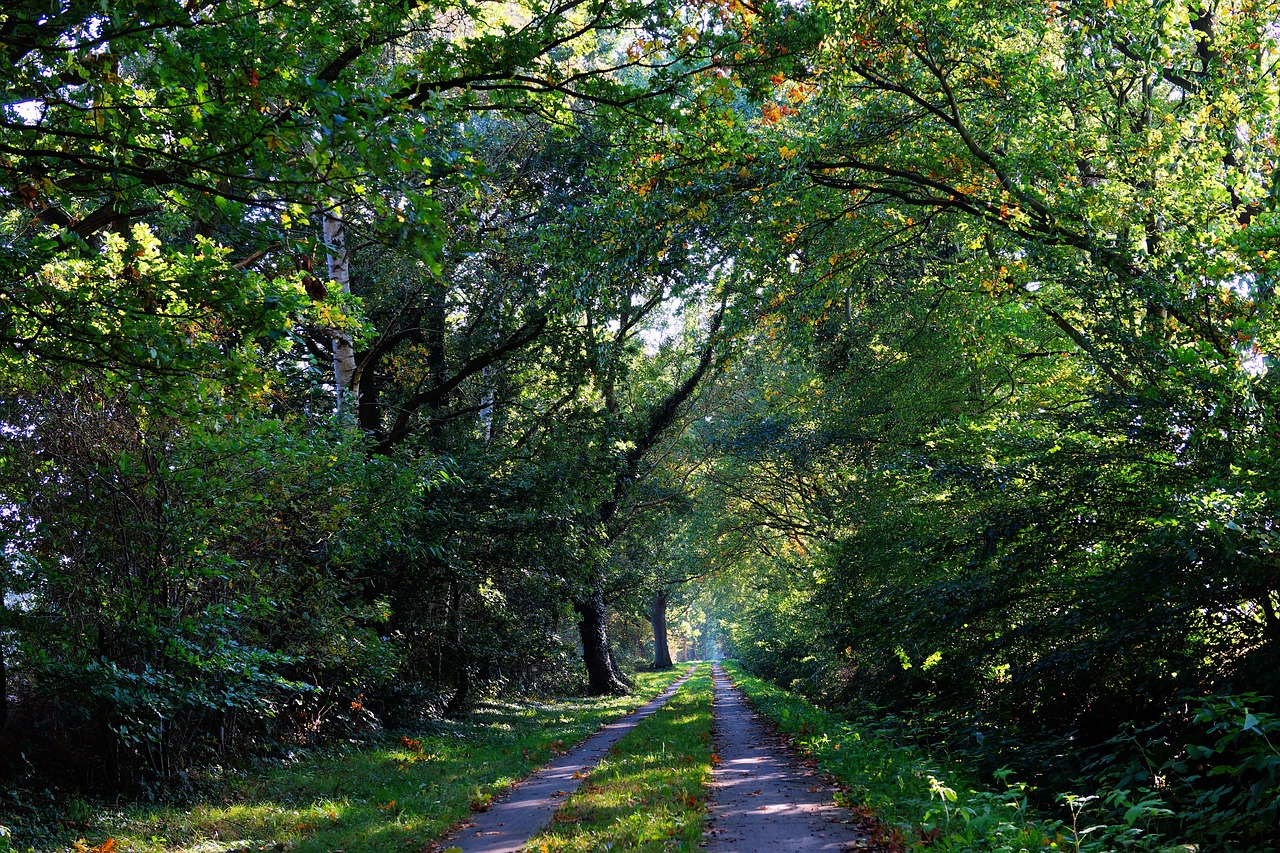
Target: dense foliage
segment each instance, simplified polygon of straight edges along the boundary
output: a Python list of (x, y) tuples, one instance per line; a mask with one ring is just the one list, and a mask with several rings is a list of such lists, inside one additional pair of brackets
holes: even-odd
[[(677, 425), (712, 363), (729, 293), (711, 230), (635, 193), (634, 148), (721, 95), (723, 74), (750, 89), (803, 37), (781, 12), (724, 4), (385, 4), (229, 2), (8, 5), (0, 18), (6, 63), (0, 153), (0, 429), (0, 522), (5, 560), (0, 568), (0, 703), (5, 773), (114, 789), (181, 790), (193, 766), (324, 738), (362, 733), (406, 714), (464, 713), (478, 688), (569, 685), (581, 642), (594, 693), (626, 690), (608, 632), (632, 601), (612, 545), (633, 515), (632, 487), (650, 472), (646, 458)], [(679, 303), (687, 326), (646, 360), (643, 338)]]
[(909, 719), (916, 734), (1061, 786), (1092, 772), (1128, 790), (1155, 789), (1186, 816), (1185, 833), (1214, 849), (1261, 849), (1273, 826), (1276, 752), (1261, 739), (1244, 753), (1219, 735), (1253, 739), (1277, 690), (1276, 447), (1273, 342), (1277, 332), (1276, 9), (1262, 4), (1102, 4), (840, 4), (807, 78), (781, 82), (768, 141), (783, 176), (758, 190), (790, 253), (772, 270), (780, 284), (760, 357), (778, 365), (743, 379), (741, 408), (704, 431), (716, 464), (722, 552), (742, 590), (727, 615), (735, 651), (755, 670), (833, 702), (878, 706)]
[(0, 142), (0, 703), (7, 774), (73, 772), (81, 785), (175, 787), (201, 762), (366, 730), (408, 714), (462, 714), (479, 690), (565, 686), (581, 667), (592, 693), (626, 691), (620, 655), (641, 652), (647, 619), (657, 665), (721, 638), (753, 670), (829, 703), (907, 719), (915, 736), (1063, 787), (1156, 792), (1175, 814), (1158, 831), (1225, 849), (1256, 849), (1275, 812), (1277, 757), (1270, 741), (1280, 669), (1275, 288), (1280, 270), (1279, 7), (1273, 2), (921, 2), (353, 3), (345, 0), (13, 4), (0, 14), (4, 101)]

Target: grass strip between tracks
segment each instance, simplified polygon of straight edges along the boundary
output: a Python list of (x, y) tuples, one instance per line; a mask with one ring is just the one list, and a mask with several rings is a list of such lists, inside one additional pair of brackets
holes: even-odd
[(593, 853), (600, 850), (629, 851), (696, 851), (702, 838), (706, 811), (706, 787), (710, 779), (713, 752), (710, 733), (712, 689), (709, 665), (701, 663), (694, 675), (668, 703), (619, 741), (590, 775), (585, 785), (564, 803), (550, 826), (532, 840), (527, 849), (539, 853)]
[[(397, 733), (380, 746), (356, 749), (338, 754), (306, 756), (248, 779), (226, 779), (207, 785), (203, 796), (182, 807), (134, 807), (114, 811), (84, 804), (79, 844), (40, 845), (41, 850), (109, 850), (113, 853), (157, 853), (181, 850), (192, 853), (285, 849), (302, 853), (342, 850), (346, 853), (379, 853), (421, 850), (450, 826), (609, 721), (653, 699), (681, 672), (638, 673), (635, 692), (626, 697), (484, 702), (467, 720), (431, 722), (420, 731)], [(18, 838), (14, 850), (28, 849)]]

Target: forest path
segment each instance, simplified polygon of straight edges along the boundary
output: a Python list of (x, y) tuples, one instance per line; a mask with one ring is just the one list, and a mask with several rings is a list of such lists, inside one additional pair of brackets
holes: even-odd
[(693, 674), (695, 668), (691, 668), (651, 702), (606, 725), (584, 742), (519, 782), (501, 799), (495, 802), (484, 812), (474, 813), (466, 824), (435, 845), (432, 849), (465, 853), (518, 853), (540, 829), (550, 821), (567, 795), (577, 790), (611, 747), (640, 722), (663, 706)]
[(741, 692), (730, 681), (719, 664), (714, 664), (713, 736), (719, 762), (714, 767), (704, 848), (717, 853), (820, 853), (839, 853), (870, 848), (869, 836), (850, 821), (851, 813), (833, 804), (834, 789), (823, 782), (817, 771), (801, 765), (772, 730), (756, 718)]

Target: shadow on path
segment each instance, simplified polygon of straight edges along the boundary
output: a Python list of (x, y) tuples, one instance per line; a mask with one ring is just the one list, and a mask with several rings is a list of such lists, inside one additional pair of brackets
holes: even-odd
[(641, 721), (663, 706), (694, 672), (692, 667), (651, 702), (609, 724), (583, 743), (518, 783), (500, 800), (496, 801), (484, 812), (475, 813), (460, 829), (433, 846), (437, 850), (460, 850), (464, 853), (518, 853), (538, 831), (549, 822), (567, 795), (575, 791), (613, 745)]
[(852, 814), (834, 804), (834, 789), (823, 782), (817, 771), (801, 766), (770, 729), (757, 719), (740, 691), (731, 683), (718, 663), (713, 666), (714, 689), (714, 742), (720, 762), (714, 766), (704, 849), (718, 853), (835, 853), (865, 849), (869, 836), (851, 822)]

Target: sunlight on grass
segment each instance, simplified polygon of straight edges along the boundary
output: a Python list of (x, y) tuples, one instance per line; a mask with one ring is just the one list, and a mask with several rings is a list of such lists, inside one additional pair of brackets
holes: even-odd
[(608, 721), (648, 702), (676, 677), (669, 673), (638, 673), (633, 695), (617, 698), (486, 702), (466, 721), (432, 723), (430, 732), (397, 733), (380, 746), (298, 762), (251, 779), (225, 779), (202, 801), (187, 807), (138, 807), (99, 814), (85, 833), (85, 845), (92, 847), (112, 838), (119, 853), (216, 853), (285, 846), (298, 853), (381, 853), (395, 849), (418, 850), (442, 835), (448, 827)]
[(600, 850), (657, 851), (695, 850), (702, 838), (705, 809), (705, 789), (711, 772), (711, 681), (707, 665), (703, 664), (671, 701), (618, 742), (591, 775), (583, 788), (564, 803), (550, 827), (532, 841), (527, 849), (539, 853), (593, 853)]

